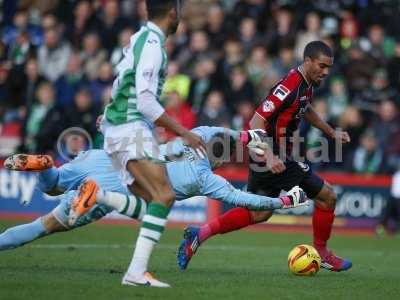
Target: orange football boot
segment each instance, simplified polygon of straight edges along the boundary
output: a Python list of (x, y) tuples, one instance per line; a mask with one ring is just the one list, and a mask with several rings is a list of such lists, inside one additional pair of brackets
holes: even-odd
[(16, 154), (7, 158), (4, 163), (4, 166), (6, 169), (18, 171), (40, 171), (48, 169), (54, 166), (53, 159), (48, 155), (36, 155), (20, 154)]
[(72, 226), (75, 224), (78, 218), (88, 212), (96, 203), (96, 195), (99, 188), (97, 184), (94, 180), (89, 179), (82, 183), (79, 188), (77, 197), (73, 201), (71, 205), (69, 216), (69, 225)]

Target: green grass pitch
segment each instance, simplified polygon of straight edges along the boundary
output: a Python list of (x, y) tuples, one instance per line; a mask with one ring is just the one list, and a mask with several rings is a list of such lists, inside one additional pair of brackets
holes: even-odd
[[(182, 230), (168, 228), (159, 246), (153, 255), (150, 268), (161, 279), (171, 284), (173, 289), (159, 289), (120, 286), (121, 278), (131, 258), (133, 245), (137, 234), (137, 226), (96, 224), (71, 232), (63, 233), (44, 238), (16, 250), (0, 252), (0, 300), (25, 299), (52, 299), (63, 300), (94, 299), (98, 300), (105, 299), (119, 300), (126, 299), (238, 299), (242, 300), (263, 299), (400, 299), (400, 237), (390, 238), (358, 237), (354, 236), (339, 236), (332, 238), (331, 245), (340, 255), (347, 256), (353, 260), (353, 269), (348, 272), (334, 273), (322, 270), (315, 277), (298, 277), (288, 273), (287, 264), (287, 254), (294, 245), (310, 242), (310, 235), (244, 231), (216, 237), (208, 241), (197, 253), (187, 271), (182, 272), (177, 269), (175, 257), (176, 248), (181, 238)], [(0, 220), (0, 231), (16, 223)]]

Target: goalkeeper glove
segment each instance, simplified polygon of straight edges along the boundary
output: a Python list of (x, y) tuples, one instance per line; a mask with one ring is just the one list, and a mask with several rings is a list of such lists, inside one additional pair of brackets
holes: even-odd
[(249, 149), (253, 151), (258, 155), (264, 155), (265, 151), (268, 147), (267, 140), (268, 137), (266, 131), (262, 129), (256, 129), (252, 130), (244, 131), (240, 132), (240, 139)]

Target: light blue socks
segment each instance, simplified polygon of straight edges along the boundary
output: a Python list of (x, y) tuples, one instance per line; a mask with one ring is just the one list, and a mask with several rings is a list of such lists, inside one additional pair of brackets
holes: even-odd
[(40, 172), (38, 178), (38, 188), (43, 192), (48, 192), (52, 190), (56, 185), (58, 181), (59, 173), (59, 172), (57, 168), (54, 167)]
[(6, 250), (16, 248), (33, 241), (48, 234), (44, 227), (40, 218), (39, 218), (31, 223), (21, 225), (13, 227), (8, 229), (0, 235), (0, 250)]

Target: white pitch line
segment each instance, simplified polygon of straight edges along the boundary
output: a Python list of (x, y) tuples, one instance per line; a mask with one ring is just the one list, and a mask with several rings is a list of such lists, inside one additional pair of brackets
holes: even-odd
[[(228, 245), (205, 245), (200, 247), (202, 250), (209, 251), (228, 251), (237, 252), (264, 252), (262, 253), (271, 252), (285, 252), (290, 250), (286, 247), (272, 246), (250, 246)], [(30, 248), (39, 249), (55, 249), (55, 250), (72, 248), (81, 249), (133, 249), (134, 247), (129, 244), (36, 244), (27, 246)], [(339, 251), (345, 255), (350, 257), (354, 256), (354, 257), (362, 255), (375, 256), (382, 256), (387, 255), (389, 251), (388, 252), (372, 250), (365, 250), (365, 249), (361, 251), (353, 249), (343, 249), (343, 248)], [(169, 250), (177, 250), (178, 245), (172, 244), (159, 244), (157, 248)], [(394, 251), (389, 253), (391, 255), (400, 256), (400, 252)]]
[[(64, 249), (68, 248), (87, 249), (124, 249), (126, 248), (131, 249), (135, 248), (129, 244), (35, 244), (27, 246), (31, 248), (46, 249)], [(207, 245), (201, 248), (206, 250), (227, 251), (265, 251), (266, 249), (265, 247), (247, 246), (222, 246), (224, 245), (217, 246), (211, 245), (207, 246)], [(171, 244), (161, 244), (156, 246), (157, 248), (166, 249), (177, 249), (179, 245)], [(282, 248), (276, 247), (268, 247), (269, 250), (282, 250)]]

